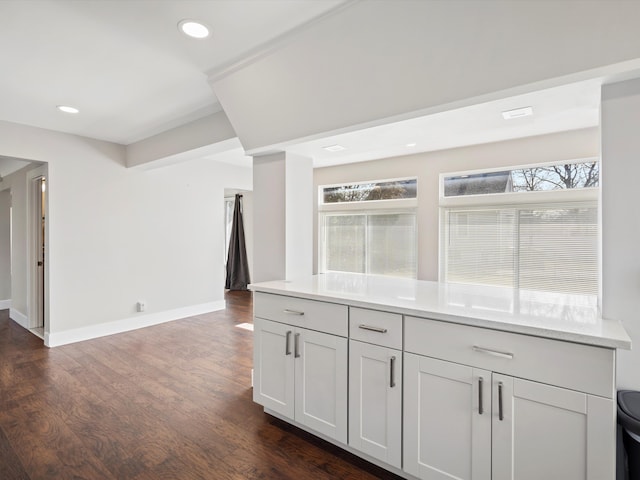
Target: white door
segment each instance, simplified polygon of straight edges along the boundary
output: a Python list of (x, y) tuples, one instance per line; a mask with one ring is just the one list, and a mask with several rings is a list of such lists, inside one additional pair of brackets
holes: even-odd
[(47, 166), (43, 165), (27, 172), (27, 213), (28, 217), (27, 230), (27, 313), (29, 328), (39, 336), (43, 337), (48, 330), (47, 294), (48, 290), (47, 266), (48, 258), (44, 255), (48, 251), (47, 242), (47, 192), (48, 188), (47, 181)]
[(349, 445), (358, 450), (395, 467), (401, 468), (402, 427), (402, 351), (351, 340), (349, 344)]
[(493, 464), (494, 480), (534, 480), (555, 478), (565, 480), (580, 480), (613, 479), (615, 475), (615, 437), (614, 406), (611, 400), (582, 393), (498, 374), (493, 374)]
[(295, 374), (295, 420), (314, 430), (346, 444), (347, 440), (347, 376), (348, 340), (342, 337), (303, 329), (296, 329), (294, 336)]
[(254, 401), (289, 418), (294, 419), (294, 386), (293, 327), (287, 325), (258, 318), (254, 318), (254, 380), (253, 397)]
[(420, 479), (431, 480), (457, 479), (468, 480), (491, 480), (491, 373), (466, 366), (411, 354), (405, 354), (404, 361), (405, 374), (404, 423), (404, 470)]
[(45, 215), (46, 209), (45, 199), (46, 191), (46, 178), (43, 176), (34, 180), (33, 188), (35, 195), (35, 203), (36, 217), (34, 220), (36, 243), (35, 247), (36, 269), (36, 297), (35, 301), (36, 309), (35, 313), (36, 321), (36, 328), (43, 328), (45, 314), (44, 310), (45, 306), (45, 253), (46, 249), (45, 238), (45, 225), (46, 219)]

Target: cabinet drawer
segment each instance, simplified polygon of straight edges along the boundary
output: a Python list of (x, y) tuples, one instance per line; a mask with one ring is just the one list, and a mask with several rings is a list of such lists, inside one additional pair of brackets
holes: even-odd
[(286, 296), (254, 292), (254, 316), (261, 318), (318, 331), (346, 337), (348, 336), (348, 306)]
[(357, 340), (400, 350), (402, 347), (402, 315), (354, 307), (350, 307), (349, 314), (349, 330), (350, 338)]
[(611, 349), (584, 345), (494, 330), (414, 317), (405, 317), (405, 351), (468, 365), (514, 376), (611, 398), (614, 392), (614, 377), (615, 351)]

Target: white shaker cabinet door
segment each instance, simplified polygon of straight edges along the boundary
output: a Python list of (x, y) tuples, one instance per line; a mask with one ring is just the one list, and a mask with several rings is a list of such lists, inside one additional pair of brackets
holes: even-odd
[(404, 362), (405, 373), (404, 382), (405, 393), (404, 404), (404, 470), (420, 479), (429, 480), (491, 480), (491, 372), (454, 363), (405, 353)]
[(401, 468), (402, 450), (402, 351), (352, 340), (349, 345), (349, 446), (397, 468)]
[(253, 397), (254, 401), (268, 408), (289, 418), (294, 419), (294, 371), (293, 338), (294, 328), (287, 325), (258, 318), (254, 318), (254, 380)]
[(343, 443), (347, 443), (348, 342), (346, 338), (304, 329), (296, 329), (294, 335), (295, 379), (295, 420), (316, 431), (324, 434)]
[(615, 426), (612, 400), (583, 393), (497, 374), (493, 374), (493, 381), (493, 476), (494, 480), (537, 480), (545, 478), (555, 478), (565, 480), (582, 480), (613, 479), (615, 467), (613, 463), (615, 442)]

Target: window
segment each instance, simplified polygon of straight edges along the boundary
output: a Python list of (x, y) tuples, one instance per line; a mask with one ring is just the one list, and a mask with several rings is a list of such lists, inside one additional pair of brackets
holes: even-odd
[(320, 187), (319, 224), (319, 272), (333, 271), (374, 274), (416, 278), (417, 268), (416, 215), (415, 211), (417, 191), (415, 179), (364, 182), (345, 185)]
[(592, 160), (591, 161), (528, 167), (508, 170), (476, 173), (460, 175), (448, 175), (444, 177), (444, 196), (448, 197), (515, 192), (545, 191), (599, 187), (599, 162)]
[(370, 212), (366, 213), (340, 214), (324, 213), (324, 236), (323, 240), (324, 262), (322, 271), (336, 271), (388, 275), (415, 278), (417, 274), (416, 251), (416, 213), (385, 213)]
[(343, 185), (322, 187), (322, 203), (326, 204), (331, 203), (357, 202), (366, 201), (417, 198), (417, 179), (400, 179), (399, 180), (367, 182), (347, 184)]
[(441, 279), (447, 282), (496, 285), (529, 290), (591, 295), (598, 295), (598, 240), (599, 236), (597, 195), (599, 182), (599, 164), (595, 161), (501, 171), (477, 174), (443, 176), (441, 202), (441, 249), (440, 253)]

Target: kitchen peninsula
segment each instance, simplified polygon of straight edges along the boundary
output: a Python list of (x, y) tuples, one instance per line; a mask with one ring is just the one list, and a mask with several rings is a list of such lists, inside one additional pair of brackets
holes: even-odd
[(254, 295), (254, 399), (268, 413), (315, 434), (405, 478), (518, 479), (560, 478), (569, 480), (614, 479), (615, 461), (615, 372), (616, 348), (630, 349), (630, 339), (619, 321), (601, 318), (594, 298), (493, 287), (450, 284), (368, 275), (331, 273), (290, 281), (263, 282), (251, 285)]

